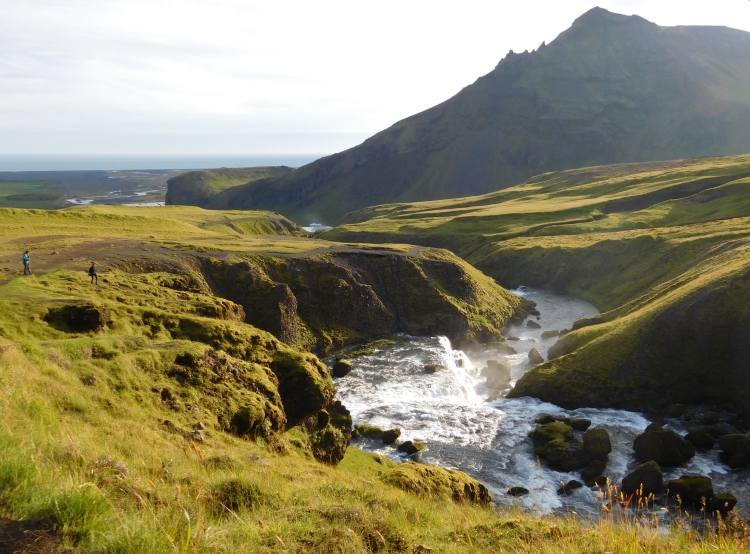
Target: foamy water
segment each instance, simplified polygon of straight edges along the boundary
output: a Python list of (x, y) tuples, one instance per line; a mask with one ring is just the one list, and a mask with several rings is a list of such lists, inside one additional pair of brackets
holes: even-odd
[[(355, 423), (367, 423), (386, 428), (399, 427), (402, 431), (401, 440), (422, 440), (428, 448), (418, 455), (419, 461), (463, 470), (485, 483), (495, 493), (496, 503), (502, 505), (518, 504), (541, 513), (570, 508), (582, 514), (596, 514), (599, 510), (595, 491), (585, 487), (564, 498), (556, 494), (562, 482), (580, 478), (578, 473), (565, 473), (549, 469), (535, 457), (528, 433), (536, 426), (535, 419), (542, 414), (590, 418), (593, 427), (605, 427), (610, 434), (613, 450), (609, 457), (606, 474), (616, 483), (637, 465), (632, 448), (633, 439), (650, 423), (642, 414), (623, 410), (591, 409), (566, 410), (532, 398), (487, 400), (494, 391), (488, 389), (479, 373), (489, 358), (511, 362), (513, 380), (517, 380), (532, 367), (528, 360), (528, 352), (534, 347), (546, 358), (547, 350), (558, 338), (541, 340), (542, 331), (569, 329), (576, 320), (599, 313), (593, 305), (577, 297), (521, 288), (517, 292), (536, 302), (541, 316), (531, 318), (541, 325), (540, 329), (512, 326), (505, 334), (517, 336), (520, 340), (509, 342), (519, 353), (505, 356), (493, 350), (465, 352), (453, 349), (446, 337), (403, 337), (400, 342), (377, 351), (375, 355), (353, 358), (354, 369), (348, 376), (336, 380), (339, 399), (351, 410)], [(665, 471), (665, 481), (691, 472), (713, 477), (717, 489), (737, 493), (749, 488), (745, 473), (732, 472), (718, 460), (718, 452), (699, 453), (684, 467)], [(405, 455), (377, 440), (359, 438), (354, 444), (363, 449), (377, 452), (397, 460), (406, 460)], [(508, 487), (521, 486), (530, 490), (529, 496), (513, 498), (505, 494)], [(435, 364), (443, 368), (435, 374), (424, 373), (425, 364)]]

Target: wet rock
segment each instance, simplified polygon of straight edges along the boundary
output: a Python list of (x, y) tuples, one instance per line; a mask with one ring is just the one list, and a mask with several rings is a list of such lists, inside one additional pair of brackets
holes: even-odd
[(700, 421), (705, 425), (710, 425), (719, 424), (721, 420), (720, 416), (714, 412), (709, 411), (702, 414)]
[(544, 341), (544, 339), (548, 339), (556, 337), (560, 335), (560, 332), (556, 330), (550, 330), (542, 332), (541, 337)]
[(524, 496), (528, 494), (529, 494), (530, 491), (523, 487), (517, 486), (515, 487), (510, 487), (507, 492), (507, 495), (516, 497), (520, 496)]
[(340, 378), (345, 376), (351, 372), (353, 366), (351, 362), (344, 360), (340, 360), (335, 362), (332, 368), (332, 374), (336, 377)]
[(612, 450), (610, 438), (607, 431), (602, 428), (595, 428), (587, 431), (583, 437), (583, 441), (584, 451), (590, 460), (598, 460), (606, 463), (608, 455)]
[(515, 341), (519, 341), (520, 339), (519, 337), (515, 335), (512, 335), (507, 337), (507, 340)]
[(505, 343), (499, 343), (494, 345), (497, 352), (501, 354), (510, 355), (517, 354), (517, 350)]
[(529, 359), (532, 364), (536, 365), (544, 362), (544, 359), (535, 347), (529, 352), (528, 357)]
[(567, 496), (571, 494), (575, 490), (583, 487), (582, 483), (576, 480), (571, 480), (563, 485), (562, 487), (557, 490), (557, 494), (560, 495)]
[(721, 437), (730, 433), (723, 425), (719, 424), (715, 424), (703, 427), (702, 431), (707, 433), (715, 439), (719, 439)]
[(685, 440), (691, 443), (694, 448), (709, 450), (713, 448), (716, 440), (712, 435), (703, 430), (696, 430), (686, 433)]
[(660, 466), (678, 466), (694, 456), (695, 452), (693, 445), (685, 440), (675, 432), (664, 429), (657, 424), (650, 424), (642, 434), (636, 437), (633, 445), (638, 461), (645, 462), (653, 460)]
[(673, 404), (668, 407), (666, 411), (666, 416), (672, 418), (677, 418), (681, 417), (685, 414), (686, 410), (686, 406), (683, 404)]
[(568, 329), (563, 329), (559, 331), (559, 336), (562, 337), (568, 334), (571, 331)]
[(364, 436), (378, 438), (382, 438), (385, 432), (382, 428), (377, 426), (366, 424), (356, 424), (354, 427), (353, 437), (360, 436)]
[(583, 418), (563, 418), (559, 420), (571, 426), (574, 430), (581, 431), (585, 431), (589, 428), (591, 424), (591, 420)]
[(728, 434), (719, 438), (719, 446), (723, 454), (727, 460), (728, 465), (733, 468), (747, 467), (750, 463), (750, 436), (742, 434)]
[(560, 422), (553, 422), (538, 427), (532, 432), (531, 437), (535, 446), (535, 453), (549, 462), (550, 466), (565, 471), (572, 471), (585, 467), (590, 461), (585, 453), (583, 442), (576, 438), (571, 427)]
[(705, 476), (684, 476), (678, 479), (668, 482), (667, 488), (669, 495), (674, 498), (679, 497), (683, 502), (687, 501), (697, 505), (702, 505), (703, 502), (708, 502), (713, 495), (713, 488), (711, 479)]
[(95, 376), (85, 376), (81, 378), (82, 383), (87, 386), (93, 386), (95, 385), (97, 380)]
[(539, 311), (535, 309), (533, 309), (528, 312), (528, 314), (534, 316), (539, 316), (541, 315)]
[(549, 414), (543, 414), (536, 418), (536, 423), (542, 425), (550, 423), (557, 421), (555, 417)]
[(586, 485), (590, 487), (606, 487), (608, 478), (604, 475), (601, 475), (586, 481)]
[(482, 370), (481, 375), (486, 377), (486, 384), (489, 388), (496, 389), (504, 389), (510, 387), (511, 375), (511, 366), (507, 361), (487, 360), (487, 366)]
[(425, 446), (423, 442), (419, 441), (406, 441), (398, 446), (398, 451), (406, 453), (408, 455), (412, 455), (424, 450)]
[(600, 476), (602, 476), (606, 469), (606, 462), (599, 460), (593, 460), (581, 471), (580, 475), (584, 482), (588, 483), (592, 480)]
[(622, 480), (621, 491), (628, 495), (641, 490), (641, 486), (643, 486), (642, 493), (645, 496), (652, 494), (657, 494), (661, 492), (663, 485), (663, 480), (662, 471), (659, 465), (653, 461), (649, 461), (639, 466)]
[(737, 500), (733, 494), (729, 493), (717, 493), (708, 501), (708, 505), (707, 507), (710, 513), (714, 514), (717, 512), (724, 516), (735, 507)]
[(425, 373), (429, 374), (433, 374), (437, 372), (438, 370), (438, 366), (434, 364), (426, 364), (425, 366), (424, 364), (424, 369)]
[(384, 431), (382, 436), (382, 440), (384, 444), (389, 445), (395, 443), (400, 436), (401, 432), (399, 428), (396, 428)]
[(534, 329), (540, 329), (541, 327), (541, 325), (536, 322), (532, 320), (528, 320), (526, 324), (527, 328)]

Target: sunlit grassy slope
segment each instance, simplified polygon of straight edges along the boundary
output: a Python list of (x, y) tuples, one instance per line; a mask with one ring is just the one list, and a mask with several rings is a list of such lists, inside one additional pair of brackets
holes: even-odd
[(745, 336), (750, 305), (744, 283), (750, 273), (750, 155), (660, 163), (605, 166), (541, 175), (521, 185), (483, 196), (433, 202), (377, 206), (347, 215), (348, 223), (327, 234), (331, 238), (365, 241), (401, 241), (449, 248), (507, 286), (532, 285), (575, 293), (588, 298), (606, 313), (564, 337), (550, 353), (557, 357), (529, 373), (515, 388), (513, 395), (529, 394), (568, 406), (591, 405), (659, 409), (671, 402), (708, 403), (747, 414), (750, 373), (746, 368)]
[[(0, 255), (7, 267), (0, 286), (0, 516), (48, 525), (71, 551), (105, 553), (176, 553), (295, 552), (299, 553), (466, 552), (588, 553), (593, 552), (742, 552), (749, 535), (739, 520), (719, 534), (700, 535), (630, 523), (613, 524), (610, 516), (597, 523), (511, 511), (496, 513), (479, 494), (481, 486), (463, 473), (409, 463), (401, 465), (350, 447), (336, 466), (328, 455), (343, 452), (349, 420), (332, 402), (333, 382), (315, 355), (299, 351), (243, 321), (242, 308), (175, 269), (195, 262), (197, 254), (220, 257), (245, 252), (298, 256), (320, 251), (325, 243), (286, 235), (253, 235), (232, 227), (244, 219), (267, 220), (260, 229), (288, 232), (291, 227), (271, 214), (207, 213), (197, 209), (93, 207), (53, 212), (0, 210)], [(69, 306), (81, 306), (102, 325), (97, 331), (74, 328), (83, 320), (64, 315)], [(31, 245), (33, 277), (19, 276), (15, 260), (22, 245)], [(91, 285), (82, 271), (93, 257), (100, 262), (99, 287)], [(199, 421), (206, 427), (198, 437), (193, 433)], [(390, 246), (393, 252), (407, 252), (411, 247)]]

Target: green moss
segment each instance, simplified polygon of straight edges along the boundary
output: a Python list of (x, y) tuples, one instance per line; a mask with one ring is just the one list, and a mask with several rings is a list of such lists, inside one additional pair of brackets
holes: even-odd
[(447, 470), (442, 468), (409, 462), (396, 465), (382, 476), (383, 481), (418, 495), (425, 496), (451, 499), (457, 502), (470, 502), (485, 505), (492, 501), (492, 495), (485, 486), (459, 470)]

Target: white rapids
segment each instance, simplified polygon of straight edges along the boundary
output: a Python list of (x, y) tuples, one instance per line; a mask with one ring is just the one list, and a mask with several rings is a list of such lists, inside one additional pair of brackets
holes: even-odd
[[(418, 454), (419, 461), (463, 470), (486, 484), (495, 495), (496, 503), (502, 505), (516, 504), (543, 513), (564, 509), (595, 515), (599, 509), (596, 494), (585, 486), (566, 498), (556, 494), (561, 482), (580, 478), (577, 473), (563, 473), (549, 469), (535, 457), (528, 433), (536, 426), (535, 419), (543, 413), (590, 418), (593, 427), (605, 427), (609, 432), (613, 447), (606, 473), (617, 483), (636, 465), (632, 449), (633, 440), (650, 423), (642, 414), (621, 410), (588, 408), (569, 411), (532, 398), (487, 400), (492, 392), (479, 374), (488, 359), (509, 360), (514, 382), (532, 367), (528, 360), (528, 352), (534, 347), (546, 358), (547, 350), (557, 339), (541, 339), (542, 331), (570, 329), (574, 321), (599, 313), (591, 303), (574, 296), (522, 288), (515, 292), (535, 301), (541, 316), (534, 318), (542, 327), (537, 329), (513, 325), (506, 334), (520, 339), (509, 343), (519, 354), (505, 356), (493, 350), (466, 353), (452, 348), (446, 337), (401, 337), (398, 343), (379, 350), (373, 355), (353, 358), (354, 370), (345, 377), (336, 380), (338, 397), (351, 412), (355, 423), (366, 423), (386, 428), (400, 427), (402, 440), (421, 440), (427, 444), (426, 450)], [(708, 475), (740, 496), (726, 466), (720, 463), (715, 451), (700, 453), (685, 467), (665, 472), (665, 479), (677, 478), (684, 473), (699, 473)], [(401, 461), (406, 458), (394, 448), (375, 440), (358, 438), (354, 445)], [(519, 485), (530, 490), (530, 495), (514, 498), (506, 494), (507, 488)], [(425, 364), (436, 364), (442, 369), (433, 375), (424, 371)], [(325, 361), (333, 364), (335, 354)]]

